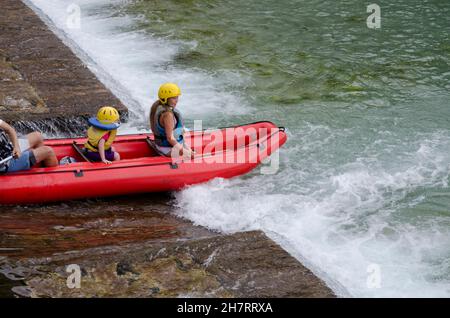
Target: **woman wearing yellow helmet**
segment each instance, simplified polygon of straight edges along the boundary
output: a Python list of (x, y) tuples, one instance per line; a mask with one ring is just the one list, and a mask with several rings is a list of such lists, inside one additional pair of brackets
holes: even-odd
[(180, 112), (176, 108), (181, 91), (177, 85), (173, 83), (165, 83), (159, 88), (158, 95), (158, 100), (152, 105), (150, 113), (150, 125), (155, 137), (155, 142), (160, 152), (167, 156), (179, 156), (179, 155), (191, 157), (193, 153), (191, 149), (187, 148), (184, 143), (184, 132), (185, 132), (183, 119)]
[(118, 112), (114, 107), (106, 106), (100, 109), (97, 114), (97, 117), (93, 117), (89, 119), (90, 126), (87, 132), (88, 139), (84, 146), (85, 155), (90, 160), (96, 162), (102, 162), (106, 164), (110, 164), (114, 161), (120, 160), (120, 154), (114, 151), (112, 146), (117, 134), (117, 130), (120, 126), (120, 116)]

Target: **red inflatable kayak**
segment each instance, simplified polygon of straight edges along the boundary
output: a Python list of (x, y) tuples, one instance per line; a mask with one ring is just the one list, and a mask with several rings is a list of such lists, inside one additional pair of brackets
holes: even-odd
[(45, 144), (52, 147), (59, 159), (68, 156), (75, 158), (77, 162), (50, 168), (36, 167), (28, 171), (0, 175), (0, 204), (18, 204), (41, 203), (85, 198), (100, 197), (138, 193), (177, 190), (186, 186), (205, 182), (214, 178), (231, 178), (249, 172), (284, 144), (287, 138), (283, 128), (279, 128), (270, 122), (259, 122), (251, 124), (214, 130), (187, 132), (185, 142), (196, 152), (195, 159), (173, 159), (159, 155), (153, 148), (153, 134), (122, 135), (116, 138), (113, 146), (120, 154), (122, 160), (109, 165), (101, 163), (92, 163), (85, 160), (79, 150), (85, 142), (86, 138), (45, 140)]

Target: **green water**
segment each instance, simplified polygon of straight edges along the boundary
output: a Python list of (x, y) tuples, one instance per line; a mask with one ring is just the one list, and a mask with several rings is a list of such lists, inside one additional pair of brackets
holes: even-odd
[[(393, 139), (415, 139), (414, 133), (434, 132), (440, 129), (447, 130), (449, 122), (450, 54), (450, 5), (437, 1), (401, 1), (394, 4), (386, 1), (378, 3), (382, 11), (382, 23), (380, 31), (366, 27), (366, 2), (361, 1), (152, 1), (137, 1), (129, 10), (146, 18), (139, 27), (158, 37), (192, 43), (186, 46), (176, 55), (173, 64), (181, 68), (205, 70), (214, 77), (223, 77), (228, 71), (238, 75), (245, 80), (225, 82), (222, 89), (236, 93), (257, 109), (248, 115), (248, 121), (269, 119), (286, 126), (295, 134), (295, 128), (306, 124), (323, 125), (336, 130), (350, 129), (353, 133), (351, 139), (341, 141), (353, 148), (351, 154), (340, 153), (343, 162), (378, 138), (381, 131), (394, 133)], [(245, 120), (240, 114), (236, 119), (224, 118), (212, 120), (218, 124)]]
[(335, 115), (348, 108), (356, 111), (387, 107), (397, 104), (411, 103), (431, 96), (446, 98), (448, 88), (450, 52), (449, 32), (450, 20), (450, 5), (437, 1), (404, 1), (394, 4), (386, 1), (378, 3), (382, 9), (382, 21), (381, 30), (369, 29), (366, 25), (366, 3), (362, 1), (244, 1), (139, 1), (130, 9), (146, 16), (148, 23), (141, 26), (158, 36), (174, 39), (197, 42), (195, 48), (184, 51), (176, 57), (175, 63), (192, 68), (197, 67), (215, 72), (226, 70), (237, 71), (252, 78), (246, 87), (234, 88), (260, 103), (282, 107), (304, 106), (312, 102), (330, 102), (337, 107), (327, 110)]

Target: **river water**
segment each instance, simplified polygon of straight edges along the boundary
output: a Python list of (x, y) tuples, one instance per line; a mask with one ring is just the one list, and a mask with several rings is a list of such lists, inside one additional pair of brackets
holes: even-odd
[(353, 0), (336, 1), (326, 0), (239, 1), (223, 0), (187, 1), (27, 0), (81, 51), (86, 62), (96, 74), (106, 74), (103, 81), (130, 109), (133, 116), (122, 132), (145, 130), (150, 105), (156, 98), (158, 86), (167, 80), (179, 83), (183, 93), (178, 106), (191, 126), (194, 120), (201, 119), (204, 127), (219, 127), (268, 119), (288, 129), (289, 140), (280, 152), (280, 168), (276, 174), (264, 175), (257, 170), (248, 175), (230, 180), (214, 180), (207, 184), (192, 187), (175, 194), (174, 213), (206, 227), (228, 233), (253, 229), (261, 229), (320, 276), (341, 296), (374, 297), (450, 297), (450, 191), (449, 187), (450, 141), (450, 2), (432, 0), (376, 1), (381, 9), (381, 29), (369, 29), (366, 23), (368, 2)]

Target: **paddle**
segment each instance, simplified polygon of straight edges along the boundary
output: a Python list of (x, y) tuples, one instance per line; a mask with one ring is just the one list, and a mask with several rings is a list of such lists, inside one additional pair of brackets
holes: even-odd
[[(14, 155), (10, 156), (6, 158), (1, 161), (0, 162), (0, 168), (3, 165), (7, 163), (14, 158)], [(27, 151), (31, 149), (32, 148), (29, 148), (24, 151)]]

